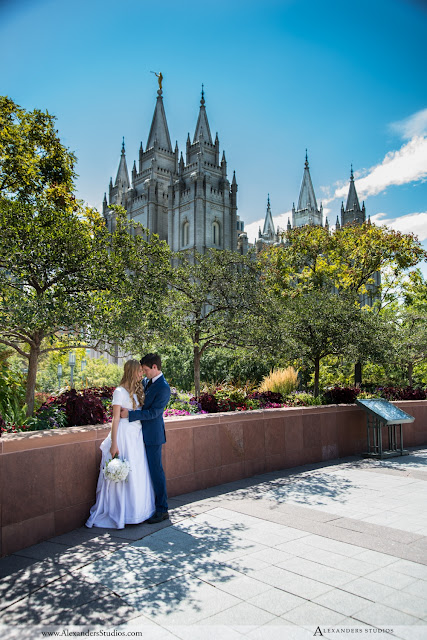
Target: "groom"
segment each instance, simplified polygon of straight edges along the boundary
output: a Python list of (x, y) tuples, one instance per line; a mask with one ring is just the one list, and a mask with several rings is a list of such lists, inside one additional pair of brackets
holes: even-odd
[(144, 356), (140, 361), (145, 377), (144, 381), (145, 401), (142, 409), (132, 411), (121, 408), (121, 418), (129, 417), (130, 422), (141, 420), (143, 436), (147, 457), (148, 464), (154, 490), (156, 511), (152, 517), (146, 521), (151, 524), (158, 523), (169, 518), (165, 475), (162, 464), (162, 446), (166, 441), (163, 413), (170, 397), (170, 388), (161, 371), (161, 359), (159, 355), (151, 353)]

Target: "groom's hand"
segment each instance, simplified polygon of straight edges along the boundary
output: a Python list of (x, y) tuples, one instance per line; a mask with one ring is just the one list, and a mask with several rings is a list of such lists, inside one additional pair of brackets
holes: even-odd
[(121, 408), (120, 413), (120, 417), (123, 418), (127, 418), (128, 416), (128, 409), (124, 408)]

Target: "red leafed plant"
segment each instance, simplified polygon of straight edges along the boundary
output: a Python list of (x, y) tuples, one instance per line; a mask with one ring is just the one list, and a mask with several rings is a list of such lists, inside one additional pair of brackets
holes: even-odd
[(327, 390), (324, 394), (325, 399), (327, 404), (351, 404), (355, 402), (357, 396), (360, 392), (360, 389), (355, 387), (341, 387), (337, 385), (332, 388)]
[(54, 405), (63, 407), (66, 413), (68, 425), (71, 426), (102, 424), (108, 421), (107, 411), (102, 400), (103, 396), (96, 394), (90, 389), (85, 389), (81, 391), (76, 391), (75, 389), (71, 389), (54, 398), (50, 398), (46, 404), (50, 406)]

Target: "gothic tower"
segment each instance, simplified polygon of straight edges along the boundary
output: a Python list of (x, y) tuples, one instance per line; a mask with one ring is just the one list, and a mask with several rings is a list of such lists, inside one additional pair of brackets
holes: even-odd
[[(124, 137), (123, 139), (120, 160), (115, 182), (113, 187), (112, 177), (110, 178), (109, 189), (109, 200), (110, 204), (114, 204), (121, 205), (126, 208), (130, 183), (126, 160)], [(108, 208), (106, 194), (104, 194), (103, 209), (103, 214), (106, 219), (109, 229), (112, 230), (114, 223), (114, 216)]]
[(237, 184), (234, 172), (231, 186), (227, 176), (227, 165), (224, 151), (220, 162), (220, 153), (218, 133), (213, 142), (206, 110), (203, 86), (202, 91), (198, 118), (192, 142), (189, 133), (187, 138), (185, 163), (182, 154), (177, 169), (177, 174), (171, 177), (169, 187), (168, 216), (169, 220), (168, 235), (168, 243), (174, 251), (193, 248), (202, 253), (211, 248), (234, 250), (237, 248), (238, 233), (243, 231), (238, 224), (237, 207)]
[(353, 169), (351, 166), (350, 184), (347, 201), (345, 210), (342, 202), (341, 208), (341, 226), (351, 223), (361, 224), (365, 222), (366, 218), (365, 206), (362, 202), (362, 209), (360, 206), (354, 182)]
[(115, 185), (110, 180), (109, 201), (104, 197), (103, 212), (109, 226), (113, 226), (113, 217), (109, 205), (120, 204), (126, 208), (129, 218), (141, 224), (167, 242), (173, 251), (193, 248), (202, 253), (209, 248), (237, 250), (238, 237), (243, 235), (243, 224), (237, 214), (237, 182), (234, 172), (231, 185), (227, 177), (227, 165), (224, 152), (221, 161), (218, 134), (213, 142), (206, 111), (203, 87), (198, 118), (192, 143), (187, 137), (185, 160), (179, 152), (177, 144), (172, 148), (162, 96), (163, 90), (159, 88), (153, 117), (145, 151), (140, 144), (138, 168), (134, 162), (130, 182), (127, 170), (124, 143)]
[(310, 224), (313, 225), (322, 225), (323, 211), (321, 205), (319, 210), (318, 208), (313, 186), (311, 179), (308, 160), (307, 151), (306, 152), (304, 173), (301, 186), (297, 210), (293, 204), (292, 213), (292, 227), (298, 227)]

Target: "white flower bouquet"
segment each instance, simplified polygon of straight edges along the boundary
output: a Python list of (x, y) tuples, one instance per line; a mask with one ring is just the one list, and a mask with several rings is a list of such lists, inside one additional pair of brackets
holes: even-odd
[(104, 475), (105, 479), (110, 480), (116, 483), (126, 481), (130, 470), (130, 465), (127, 460), (116, 457), (107, 462), (103, 470)]

